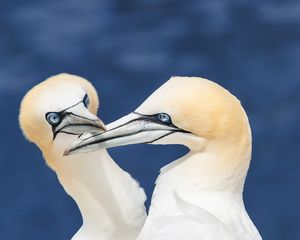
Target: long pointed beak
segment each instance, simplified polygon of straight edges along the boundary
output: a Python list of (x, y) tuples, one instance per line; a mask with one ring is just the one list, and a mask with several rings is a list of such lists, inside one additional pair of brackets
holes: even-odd
[(78, 139), (73, 142), (71, 146), (67, 148), (64, 154), (67, 155), (76, 153), (91, 152), (100, 149), (132, 144), (145, 143), (153, 143), (158, 140), (163, 138), (175, 132), (187, 132), (180, 129), (173, 125), (169, 126), (166, 125), (157, 120), (153, 115), (144, 115), (136, 113), (132, 113), (108, 125), (106, 132), (92, 131), (82, 134)]
[(106, 129), (102, 121), (96, 116), (90, 112), (88, 110), (82, 103), (77, 105), (73, 107), (66, 110), (61, 113), (62, 117), (62, 119), (61, 123), (57, 126), (53, 127), (53, 140), (60, 133), (62, 133), (74, 135), (80, 135), (84, 133), (85, 132), (93, 131), (102, 132), (106, 131)]

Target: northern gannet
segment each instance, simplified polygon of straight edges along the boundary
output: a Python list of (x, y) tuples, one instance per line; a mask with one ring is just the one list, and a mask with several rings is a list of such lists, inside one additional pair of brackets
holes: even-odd
[(145, 197), (144, 191), (139, 187), (137, 183), (128, 173), (124, 171), (111, 159), (106, 150), (101, 150), (91, 153), (68, 156), (63, 155), (66, 148), (81, 134), (87, 131), (96, 131), (101, 132), (105, 131), (105, 127), (101, 120), (96, 117), (98, 106), (98, 97), (95, 89), (88, 81), (78, 76), (67, 74), (60, 74), (49, 78), (32, 88), (25, 96), (21, 104), (19, 122), (24, 134), (28, 140), (36, 144), (42, 152), (47, 163), (56, 173), (66, 192), (76, 201), (83, 218), (83, 225), (72, 239), (77, 240), (132, 240), (136, 238), (146, 219), (146, 213), (144, 205)]
[(68, 154), (86, 151), (91, 151), (101, 148), (140, 143), (161, 144), (183, 144), (191, 150), (188, 154), (164, 167), (157, 180), (147, 220), (137, 240), (203, 240), (258, 240), (262, 238), (245, 210), (242, 193), (247, 172), (250, 164), (252, 144), (251, 131), (247, 116), (238, 99), (216, 83), (208, 80), (196, 77), (173, 77), (157, 90), (139, 107), (132, 113), (109, 125), (106, 133), (87, 133), (75, 141), (67, 150)]

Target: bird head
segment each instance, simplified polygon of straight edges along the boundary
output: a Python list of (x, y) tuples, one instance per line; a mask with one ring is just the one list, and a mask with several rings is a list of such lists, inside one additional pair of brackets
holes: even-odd
[(238, 99), (222, 87), (211, 81), (196, 77), (173, 77), (157, 90), (139, 107), (135, 111), (124, 117), (108, 125), (106, 133), (85, 133), (70, 146), (66, 152), (68, 154), (85, 151), (93, 151), (100, 148), (107, 148), (116, 146), (140, 143), (163, 144), (181, 144), (186, 146), (192, 150), (202, 151), (213, 146), (218, 149), (222, 145), (233, 146), (242, 144), (246, 145), (250, 143), (251, 137), (249, 125), (247, 117)]
[[(41, 150), (45, 154), (53, 153), (54, 151), (58, 152), (62, 155), (65, 148), (81, 134), (87, 131), (94, 131), (101, 132), (105, 131), (104, 123), (96, 116), (99, 103), (97, 94), (91, 83), (84, 79), (78, 76), (67, 74), (60, 74), (49, 78), (35, 86), (26, 94), (21, 103), (19, 118), (20, 126), (26, 138), (31, 142), (35, 143)], [(51, 163), (47, 163), (51, 166)]]

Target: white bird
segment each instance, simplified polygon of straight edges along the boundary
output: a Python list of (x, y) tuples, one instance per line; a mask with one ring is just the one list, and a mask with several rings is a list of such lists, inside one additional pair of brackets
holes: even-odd
[(21, 104), (19, 120), (21, 128), (28, 140), (36, 144), (42, 152), (47, 164), (55, 171), (60, 182), (66, 191), (77, 203), (83, 218), (83, 225), (72, 239), (77, 240), (132, 240), (136, 238), (146, 219), (146, 213), (144, 205), (145, 195), (143, 190), (132, 177), (115, 163), (104, 149), (91, 153), (69, 156), (63, 156), (65, 150), (79, 135), (86, 131), (96, 131), (101, 132), (105, 131), (105, 127), (100, 119), (95, 116), (98, 108), (98, 96), (93, 86), (86, 80), (78, 76), (67, 74), (59, 74), (44, 81), (37, 85), (27, 93)]
[(139, 143), (164, 144), (183, 144), (191, 150), (188, 154), (164, 167), (157, 180), (148, 217), (137, 240), (203, 240), (258, 240), (262, 238), (245, 210), (243, 199), (243, 190), (245, 178), (250, 164), (252, 143), (251, 132), (247, 117), (239, 101), (225, 89), (215, 83), (205, 79), (194, 77), (173, 77), (153, 93), (145, 102), (132, 113), (109, 125), (107, 132), (97, 134), (93, 133), (85, 134), (73, 143), (67, 150), (68, 154), (86, 151), (92, 151), (100, 148)]

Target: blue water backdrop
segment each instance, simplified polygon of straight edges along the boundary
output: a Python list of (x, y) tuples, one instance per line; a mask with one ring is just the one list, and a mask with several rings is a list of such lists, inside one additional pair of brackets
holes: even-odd
[[(108, 123), (132, 111), (153, 91), (173, 75), (203, 76), (217, 82), (228, 89), (240, 99), (250, 118), (254, 139), (253, 159), (245, 187), (245, 202), (247, 210), (265, 240), (300, 239), (300, 169), (300, 66), (300, 2), (295, 0), (280, 1), (255, 0), (249, 1), (239, 0), (84, 0), (47, 1), (43, 0), (2, 0), (0, 4), (0, 130), (0, 240), (61, 240), (70, 239), (81, 223), (80, 214), (73, 200), (64, 192), (55, 175), (46, 165), (39, 150), (25, 140), (18, 126), (19, 104), (26, 91), (39, 82), (54, 74), (65, 72), (81, 75), (92, 81), (100, 94), (101, 104), (99, 116)], [(187, 149), (179, 146), (140, 146), (119, 147), (109, 151), (115, 160), (141, 183), (150, 198), (160, 167), (184, 154)]]

